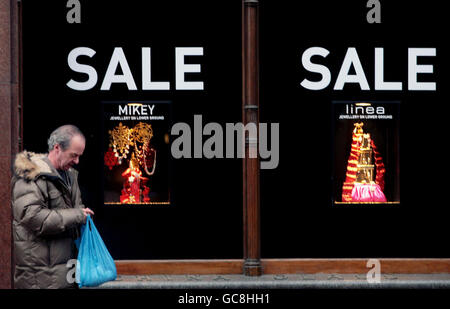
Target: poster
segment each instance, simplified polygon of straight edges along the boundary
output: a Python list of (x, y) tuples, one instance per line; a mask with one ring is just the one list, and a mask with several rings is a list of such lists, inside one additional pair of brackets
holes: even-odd
[(104, 122), (103, 142), (104, 174), (104, 205), (170, 205), (168, 153), (170, 118), (170, 101), (122, 101), (120, 102), (102, 102)]
[(373, 101), (332, 101), (333, 113), (333, 138), (334, 144), (333, 148), (334, 158), (334, 194), (333, 199), (334, 205), (383, 204), (400, 205), (400, 168), (399, 164), (400, 146), (400, 101), (383, 102)]

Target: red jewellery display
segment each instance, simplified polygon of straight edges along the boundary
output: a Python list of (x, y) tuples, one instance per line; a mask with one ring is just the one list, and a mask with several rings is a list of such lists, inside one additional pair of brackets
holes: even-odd
[(131, 129), (121, 123), (113, 129), (108, 131), (110, 140), (110, 144), (108, 150), (104, 156), (104, 163), (111, 171), (115, 166), (119, 166), (126, 162), (128, 168), (120, 175), (124, 178), (120, 198), (120, 203), (127, 204), (150, 203), (150, 189), (147, 185), (149, 178), (144, 176), (149, 176), (153, 175), (156, 164), (156, 150), (150, 146), (150, 141), (153, 136), (153, 130), (150, 124), (140, 122)]
[[(364, 133), (363, 128), (364, 123), (354, 123), (355, 127), (353, 131), (351, 149), (347, 165), (346, 179), (343, 185), (342, 194), (342, 202), (387, 202), (386, 198), (383, 192), (384, 188), (384, 175), (386, 171), (384, 165), (382, 158), (376, 147), (374, 142), (371, 138), (370, 133)], [(374, 182), (374, 168), (376, 172)], [(372, 164), (373, 157), (375, 164)]]

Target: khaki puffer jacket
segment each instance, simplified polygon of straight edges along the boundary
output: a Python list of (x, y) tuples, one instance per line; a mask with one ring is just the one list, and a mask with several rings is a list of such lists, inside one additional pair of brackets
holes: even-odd
[(70, 186), (65, 184), (59, 174), (44, 154), (37, 154), (24, 151), (16, 156), (14, 167), (14, 175), (12, 179), (12, 194), (13, 228), (15, 263), (15, 272), (14, 276), (15, 288), (67, 288), (76, 287), (72, 280), (67, 280), (68, 271), (74, 271), (71, 264), (67, 265), (70, 259), (76, 258), (76, 250), (74, 246), (74, 239), (79, 236), (78, 226), (86, 221), (82, 210), (83, 206), (77, 179), (78, 174), (73, 168), (68, 171)]

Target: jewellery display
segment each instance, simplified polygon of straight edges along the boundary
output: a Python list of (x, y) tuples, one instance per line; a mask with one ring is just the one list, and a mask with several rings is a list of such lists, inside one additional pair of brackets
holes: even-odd
[(113, 151), (118, 159), (118, 164), (120, 165), (123, 158), (126, 158), (128, 153), (129, 153), (129, 149), (130, 145), (133, 145), (133, 141), (132, 141), (130, 136), (131, 132), (127, 127), (122, 125), (122, 123), (118, 123), (120, 124), (113, 129), (108, 132), (111, 138), (110, 147), (113, 147)]
[(139, 168), (136, 164), (137, 160), (130, 159), (129, 167), (126, 171), (122, 173), (122, 177), (126, 179), (123, 184), (123, 188), (121, 192), (120, 201), (122, 203), (128, 204), (135, 203), (146, 202), (150, 202), (150, 199), (148, 195), (150, 191), (149, 187), (145, 185), (147, 184), (148, 178), (142, 176), (142, 173)]
[[(376, 148), (375, 144), (371, 137), (370, 133), (364, 133), (363, 129), (364, 123), (354, 123), (354, 127), (352, 138), (351, 150), (347, 165), (346, 178), (342, 188), (342, 202), (387, 202), (386, 198), (383, 192), (384, 188), (384, 175), (386, 171), (384, 165), (383, 160)], [(375, 171), (375, 182), (374, 179), (374, 169)], [(372, 160), (374, 157), (374, 163)]]
[(156, 163), (156, 150), (150, 146), (150, 142), (153, 136), (153, 130), (151, 125), (147, 123), (139, 122), (132, 129), (120, 123), (108, 132), (110, 141), (108, 150), (104, 156), (104, 164), (111, 170), (116, 166), (120, 166), (125, 160), (128, 164), (128, 168), (120, 175), (125, 179), (120, 197), (120, 202), (124, 204), (146, 203), (150, 202), (149, 194), (150, 189), (147, 185), (149, 178), (144, 176), (141, 168), (146, 176), (150, 176), (154, 174)]

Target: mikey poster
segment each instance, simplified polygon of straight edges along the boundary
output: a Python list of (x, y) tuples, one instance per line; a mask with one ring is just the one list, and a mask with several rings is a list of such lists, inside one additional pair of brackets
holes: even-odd
[(170, 102), (162, 101), (122, 101), (120, 102), (102, 102), (104, 127), (103, 138), (104, 201), (104, 205), (169, 205), (169, 175), (168, 160)]

